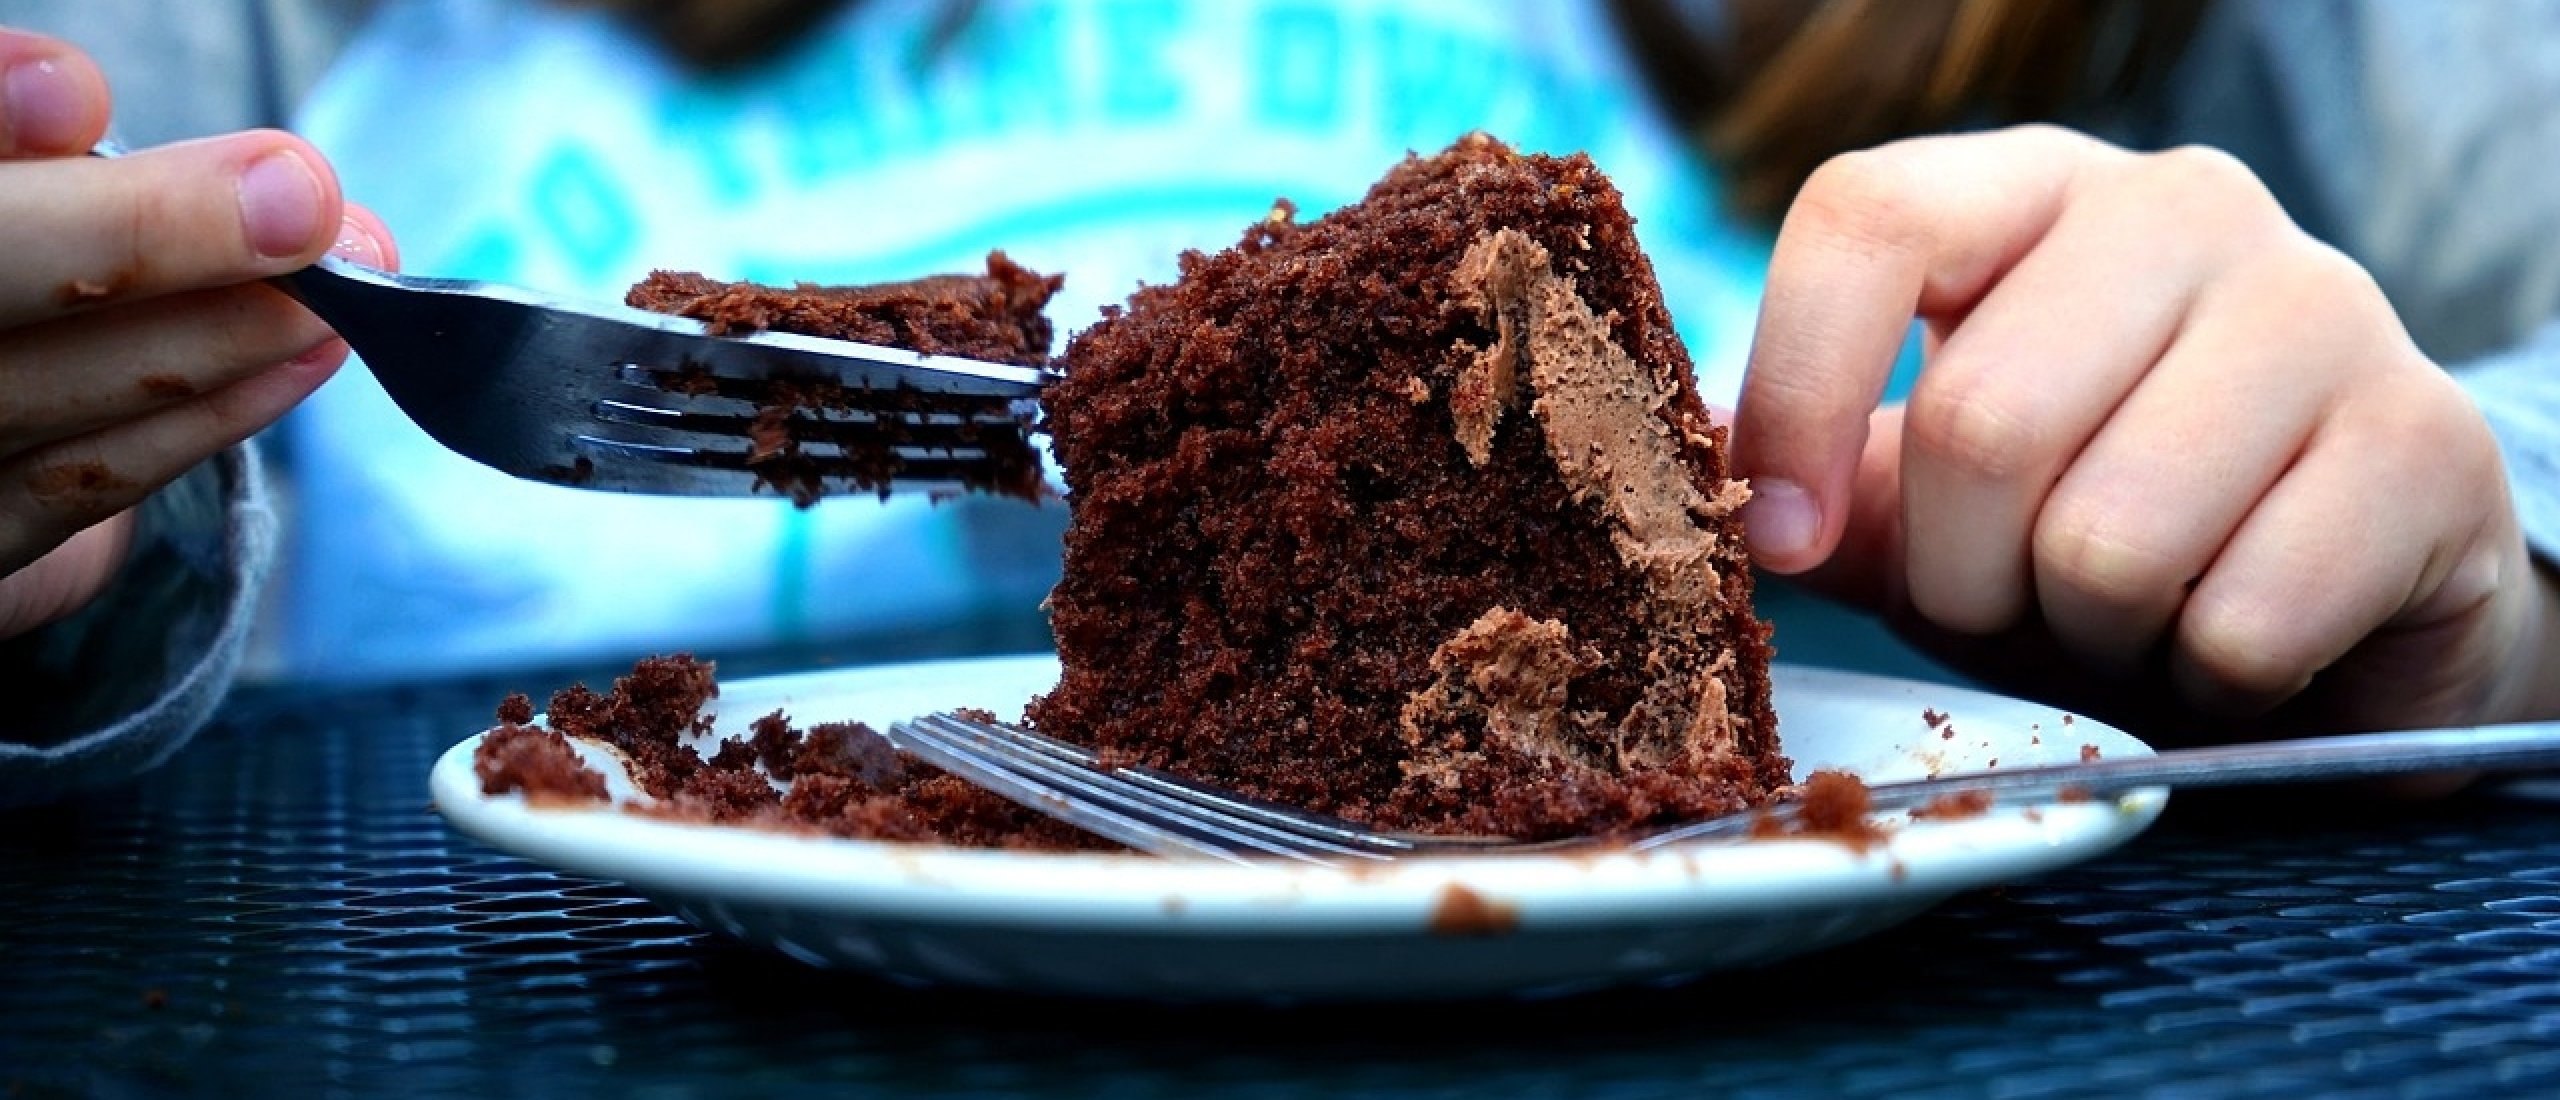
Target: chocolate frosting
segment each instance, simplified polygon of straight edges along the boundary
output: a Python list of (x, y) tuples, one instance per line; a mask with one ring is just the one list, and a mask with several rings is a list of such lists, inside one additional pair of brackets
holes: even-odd
[[(1621, 559), (1647, 579), (1648, 598), (1631, 610), (1679, 639), (1716, 608), (1723, 581), (1713, 563), (1721, 544), (1709, 523), (1729, 515), (1750, 496), (1744, 482), (1726, 479), (1708, 494), (1689, 476), (1682, 449), (1709, 445), (1662, 415), (1683, 380), (1647, 369), (1613, 341), (1608, 319), (1594, 313), (1569, 277), (1556, 274), (1548, 250), (1521, 232), (1504, 228), (1477, 238), (1452, 273), (1453, 298), (1481, 315), (1497, 335), (1489, 349), (1459, 343), (1460, 367), (1448, 399), (1456, 438), (1472, 463), (1484, 466), (1506, 415), (1530, 394), (1528, 412), (1542, 428), (1548, 454), (1577, 498), (1607, 511), (1614, 522), (1611, 537)], [(1487, 734), (1542, 756), (1582, 759), (1567, 731), (1598, 718), (1565, 711), (1570, 680), (1581, 668), (1564, 625), (1496, 607), (1445, 641), (1432, 660), (1440, 679), (1408, 700), (1407, 730), (1425, 728), (1428, 711), (1480, 710)], [(1612, 765), (1654, 767), (1734, 751), (1736, 734), (1724, 679), (1734, 670), (1733, 654), (1656, 651), (1649, 661), (1659, 675), (1612, 732), (1590, 731), (1617, 748)], [(1443, 768), (1418, 756), (1414, 771), (1436, 772)]]

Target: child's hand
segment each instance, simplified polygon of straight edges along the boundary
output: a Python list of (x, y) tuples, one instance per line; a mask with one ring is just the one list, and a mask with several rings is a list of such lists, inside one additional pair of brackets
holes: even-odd
[(107, 126), (109, 100), (102, 76), (80, 52), (51, 39), (0, 28), (0, 638), (13, 635), (77, 609), (104, 586), (124, 557), (129, 508), (189, 468), (274, 421), (330, 376), (347, 350), (320, 321), (259, 279), (304, 267), (329, 250), (378, 267), (394, 262), (389, 235), (370, 214), (342, 202), (330, 166), (303, 141), (279, 132), (242, 133), (102, 161), (85, 155)]
[[(2035, 129), (1911, 141), (1836, 159), (1813, 177), (1784, 221), (1736, 422), (1737, 463), (1756, 491), (1744, 514), (1757, 561), (1877, 610), (1960, 667), (2009, 686), (2131, 721), (2165, 738), (2248, 720), (2277, 731), (2446, 724), (2550, 714), (2555, 704), (2542, 664), (2551, 595), (2524, 548), (2492, 435), (2465, 393), (2416, 349), (2374, 281), (2351, 260), (2302, 233), (2241, 164), (2198, 149), (2139, 156), (2062, 130)], [(1927, 321), (1931, 352), (1906, 407), (1875, 409), (1912, 317)]]

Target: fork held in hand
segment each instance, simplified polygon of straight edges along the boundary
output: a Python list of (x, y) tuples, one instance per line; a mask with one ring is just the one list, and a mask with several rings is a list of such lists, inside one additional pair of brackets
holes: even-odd
[[(830, 415), (803, 408), (793, 429), (809, 472), (830, 480), (864, 474), (866, 445), (895, 448), (901, 489), (950, 493), (988, 481), (987, 435), (1019, 431), (1046, 376), (1039, 368), (994, 364), (784, 333), (714, 338), (697, 321), (633, 309), (583, 304), (498, 284), (396, 275), (328, 258), (278, 281), (347, 340), (405, 414), (448, 449), (515, 476), (612, 491), (691, 495), (745, 495), (758, 487), (757, 451), (746, 435), (756, 416), (758, 387), (774, 381), (838, 383), (855, 410)], [(913, 395), (931, 395), (933, 408), (918, 412)]]
[[(1048, 373), (1041, 370), (784, 333), (713, 337), (700, 321), (483, 282), (401, 275), (328, 257), (273, 280), (344, 337), (401, 410), (439, 443), (463, 456), (515, 476), (600, 490), (679, 495), (747, 496), (768, 482), (753, 466), (767, 455), (745, 437), (771, 382), (822, 383), (849, 408), (797, 409), (789, 429), (800, 446), (791, 476), (828, 482), (872, 478), (888, 464), (900, 489), (942, 494), (1002, 481), (1019, 456), (997, 456), (992, 447), (1018, 443)], [(95, 157), (122, 157), (123, 147), (109, 140), (92, 149)]]
[[(1211, 858), (1243, 863), (1274, 858), (1323, 865), (1384, 862), (1424, 855), (1551, 850), (1608, 843), (1598, 838), (1533, 843), (1373, 831), (1352, 823), (1259, 802), (1148, 769), (1109, 765), (1088, 750), (1023, 729), (946, 712), (892, 725), (888, 737), (899, 749), (1007, 798), (1142, 852), (1178, 858)], [(2340, 736), (2167, 751), (2151, 756), (1969, 773), (1870, 787), (1872, 813), (1916, 810), (1944, 797), (1978, 791), (2014, 799), (2108, 798), (2153, 786), (2205, 787), (2354, 779), (2443, 771), (2508, 771), (2560, 767), (2560, 721)], [(1750, 834), (1764, 810), (1755, 810), (1656, 831), (1623, 843), (1634, 850)], [(1765, 811), (1783, 818), (1794, 806), (1782, 803)]]

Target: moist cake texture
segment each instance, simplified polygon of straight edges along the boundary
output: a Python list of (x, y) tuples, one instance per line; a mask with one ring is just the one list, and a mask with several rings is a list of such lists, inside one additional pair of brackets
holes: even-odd
[(825, 286), (804, 282), (790, 288), (715, 280), (696, 273), (655, 271), (626, 294), (626, 305), (701, 320), (715, 336), (775, 331), (904, 348), (920, 352), (1031, 366), (1043, 365), (1050, 356), (1053, 328), (1043, 309), (1064, 281), (1063, 277), (1032, 272), (998, 251), (989, 254), (984, 275), (939, 275), (909, 281), (859, 286)]
[[(806, 282), (790, 288), (714, 280), (695, 273), (656, 271), (630, 289), (625, 300), (632, 307), (701, 320), (715, 336), (777, 331), (1013, 365), (1040, 366), (1048, 361), (1054, 331), (1044, 307), (1063, 284), (1062, 276), (1038, 274), (998, 252), (990, 253), (984, 275), (946, 275), (868, 286), (823, 286)], [(930, 413), (961, 407), (912, 390), (888, 394), (850, 392), (830, 380), (784, 380), (748, 387), (697, 371), (668, 374), (666, 388), (691, 395), (737, 397), (752, 407), (747, 463), (761, 481), (807, 507), (835, 486), (886, 494), (905, 465), (899, 449), (921, 442), (896, 418), (851, 420), (827, 415), (855, 410)], [(958, 442), (986, 448), (990, 458), (969, 487), (1037, 501), (1044, 490), (1040, 465), (1019, 424), (1009, 422), (972, 427)], [(817, 441), (841, 448), (841, 459), (825, 461), (803, 446)]]
[(607, 798), (605, 779), (578, 759), (562, 735), (607, 744), (626, 761), (628, 774), (649, 800), (625, 805), (634, 812), (670, 820), (739, 825), (872, 839), (1051, 850), (1101, 849), (1115, 846), (896, 752), (883, 737), (861, 723), (833, 722), (800, 729), (782, 711), (771, 712), (750, 723), (746, 736), (725, 737), (708, 759), (694, 746), (713, 728), (708, 706), (718, 696), (714, 665), (680, 654), (643, 659), (602, 694), (578, 684), (552, 694), (542, 726), (529, 725), (531, 703), (517, 695), (500, 704), (498, 722), (475, 753), (475, 773), (490, 796), (520, 790), (536, 805), (579, 806)]
[[(1071, 341), (1044, 411), (1071, 494), (1063, 578), (1047, 602), (1064, 674), (1025, 718), (1049, 734), (1254, 796), (1393, 828), (1537, 838), (1624, 832), (1743, 809), (1789, 782), (1770, 705), (1768, 629), (1751, 613), (1751, 578), (1736, 516), (1748, 489), (1728, 476), (1723, 429), (1711, 424), (1621, 197), (1586, 157), (1528, 156), (1479, 134), (1397, 167), (1359, 203), (1303, 225), (1284, 200), (1231, 250), (1183, 255), (1178, 283), (1146, 288)], [(870, 730), (846, 723), (801, 730), (774, 713), (706, 758), (685, 743), (708, 733), (703, 707), (717, 692), (708, 666), (679, 657), (647, 660), (604, 695), (573, 687), (550, 700), (550, 728), (614, 745), (653, 800), (642, 811), (693, 820), (814, 828), (839, 835), (1035, 847), (1110, 845), (896, 754)], [(836, 292), (745, 287), (661, 273), (632, 300), (713, 323), (953, 350), (915, 327), (857, 335)], [(483, 783), (590, 789), (510, 701)], [(758, 448), (787, 460), (803, 402), (785, 404)], [(1000, 255), (987, 279), (1006, 285)]]
[(1147, 288), (1071, 341), (1044, 409), (1072, 502), (1062, 581), (1047, 601), (1064, 675), (1027, 717), (1048, 733), (1256, 796), (1395, 828), (1537, 837), (1620, 831), (1742, 809), (1788, 781), (1769, 702), (1767, 629), (1751, 613), (1751, 579), (1735, 513), (1748, 491), (1727, 475), (1723, 428), (1711, 425), (1621, 196), (1586, 157), (1527, 156), (1478, 134), (1431, 158), (1408, 158), (1358, 203), (1306, 224), (1285, 201), (1231, 250), (1183, 256), (1177, 284)]

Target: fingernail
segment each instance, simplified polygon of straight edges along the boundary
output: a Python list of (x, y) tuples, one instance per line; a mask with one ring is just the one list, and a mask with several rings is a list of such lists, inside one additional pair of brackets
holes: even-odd
[(40, 59), (11, 65), (0, 83), (0, 93), (5, 93), (5, 108), (0, 114), (8, 122), (11, 149), (21, 152), (66, 150), (79, 142), (87, 118), (82, 87), (57, 59)]
[(347, 217), (342, 222), (336, 239), (330, 251), (332, 255), (369, 267), (383, 269), (389, 266), (386, 262), (388, 251), (382, 242), (371, 233), (369, 229), (353, 217)]
[(291, 151), (277, 151), (253, 163), (241, 176), (239, 189), (244, 228), (249, 244), (263, 257), (284, 257), (301, 253), (322, 230), (323, 200), (320, 180), (301, 156)]
[(1814, 500), (1797, 484), (1781, 479), (1754, 480), (1751, 485), (1752, 495), (1740, 512), (1747, 542), (1754, 557), (1768, 564), (1785, 563), (1811, 550), (1820, 527), (1820, 515)]
[(334, 360), (349, 353), (345, 344), (333, 334), (305, 352), (288, 361), (287, 366), (300, 368), (307, 367)]

